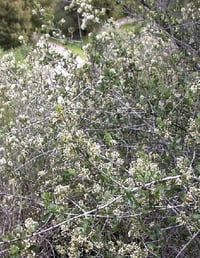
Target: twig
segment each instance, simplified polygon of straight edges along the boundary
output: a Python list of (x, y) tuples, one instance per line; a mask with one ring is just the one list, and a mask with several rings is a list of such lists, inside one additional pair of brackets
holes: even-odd
[[(85, 217), (86, 218), (90, 216), (95, 213), (96, 213), (100, 210), (102, 210), (108, 207), (114, 203), (122, 199), (123, 197), (123, 195), (119, 195), (116, 197), (111, 199), (106, 203), (102, 205), (98, 206), (90, 211), (84, 212), (68, 219), (50, 227), (39, 231), (34, 232), (32, 235), (29, 235), (25, 238), (29, 238), (33, 237), (38, 236), (45, 233), (53, 230), (60, 227), (61, 226), (79, 218)], [(161, 183), (168, 181), (175, 180), (181, 177), (182, 176), (178, 175), (176, 176), (172, 176), (164, 178), (160, 180), (155, 180), (148, 183), (134, 188), (130, 190), (131, 193), (135, 192), (139, 190), (144, 190), (151, 186), (156, 184)], [(16, 238), (15, 239), (5, 242), (0, 242), (0, 245), (13, 243), (14, 242), (21, 240), (22, 239)], [(193, 236), (191, 242), (196, 236)], [(200, 231), (199, 229), (198, 234)], [(175, 257), (177, 258), (179, 256)]]
[(176, 256), (175, 258), (181, 257), (180, 256), (190, 244), (198, 235), (200, 232), (200, 227), (199, 229), (191, 238), (184, 246), (179, 252)]

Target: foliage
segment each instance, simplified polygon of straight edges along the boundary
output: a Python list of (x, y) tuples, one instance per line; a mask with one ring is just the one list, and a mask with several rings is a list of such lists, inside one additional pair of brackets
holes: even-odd
[(4, 53), (4, 50), (2, 49), (0, 49), (0, 55), (1, 57)]
[(0, 27), (0, 46), (5, 49), (8, 49), (19, 46), (22, 42), (26, 42), (30, 40), (32, 34), (36, 29), (41, 31), (41, 27), (43, 24), (43, 31), (47, 32), (47, 27), (52, 27), (52, 22), (53, 6), (54, 0), (48, 1), (40, 0), (36, 1), (16, 0), (8, 1), (0, 0), (0, 18), (1, 22)]
[(200, 200), (199, 185), (200, 181), (199, 146), (200, 142), (199, 127), (200, 123), (199, 108), (200, 74), (194, 67), (186, 52), (177, 46), (176, 42), (154, 20), (142, 21), (134, 30), (126, 32), (107, 31), (99, 34), (91, 33), (89, 42), (84, 48), (87, 59), (83, 65), (77, 63), (75, 56), (69, 51), (61, 55), (52, 50), (43, 37), (35, 49), (30, 49), (23, 62), (17, 61), (12, 51), (0, 58), (0, 108), (1, 112), (0, 185), (1, 201), (0, 214), (2, 223), (0, 227), (1, 236), (0, 253), (2, 257), (97, 257), (132, 257), (136, 258), (149, 257), (197, 257), (200, 250), (199, 236), (200, 220), (199, 214)]
[(20, 43), (19, 37), (23, 38), (24, 40), (28, 38), (30, 34), (31, 27), (30, 18), (31, 18), (30, 9), (26, 8), (26, 7), (23, 0), (17, 0), (7, 1), (1, 0), (0, 3), (0, 18), (1, 22), (0, 27), (0, 45), (1, 47), (6, 49), (12, 47), (18, 46)]
[(68, 6), (67, 2), (62, 0), (57, 0), (55, 6), (54, 15), (54, 19), (55, 27), (61, 30), (63, 35), (73, 38), (79, 36), (79, 28), (77, 12), (76, 12), (72, 10), (65, 10), (65, 7)]
[(82, 38), (82, 34), (84, 35), (90, 32), (95, 30), (99, 27), (101, 23), (105, 22), (106, 19), (112, 17), (115, 19), (119, 18), (123, 15), (123, 11), (120, 5), (116, 3), (116, 1), (109, 0), (109, 1), (102, 1), (97, 0), (89, 1), (86, 0), (82, 1), (69, 1), (57, 0), (56, 2), (54, 16), (55, 27), (60, 29), (65, 36), (73, 38)]
[(196, 62), (199, 57), (199, 40), (200, 42), (199, 34), (199, 22), (200, 6), (199, 1), (195, 0), (191, 1), (187, 0), (182, 1), (182, 0), (175, 1), (173, 0), (167, 1), (169, 0), (146, 0), (148, 1), (136, 0), (132, 1), (126, 0), (119, 1), (123, 6), (126, 13), (130, 15), (136, 13), (143, 16), (154, 20), (168, 35), (170, 37), (174, 40), (178, 47), (180, 47), (186, 51), (186, 58), (193, 56)]
[(30, 0), (32, 1), (27, 1), (27, 7), (28, 5), (30, 9), (31, 7), (32, 14), (31, 18), (31, 22), (33, 27), (33, 31), (45, 31), (49, 32), (49, 31), (52, 27), (53, 21), (54, 7), (55, 5), (54, 0)]

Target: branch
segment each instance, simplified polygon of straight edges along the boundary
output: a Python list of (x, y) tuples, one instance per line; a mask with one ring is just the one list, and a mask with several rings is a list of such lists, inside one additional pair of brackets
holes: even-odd
[[(108, 207), (114, 203), (122, 199), (123, 197), (123, 195), (118, 195), (118, 196), (109, 200), (109, 201), (102, 205), (98, 206), (90, 211), (84, 212), (68, 219), (61, 222), (48, 228), (44, 229), (41, 230), (41, 228), (37, 231), (35, 232), (31, 235), (26, 236), (26, 238), (25, 239), (38, 236), (45, 233), (53, 230), (59, 228), (59, 227), (72, 221), (83, 217), (87, 218), (93, 214), (97, 214), (99, 210), (102, 210)], [(178, 176), (171, 176), (164, 178), (160, 180), (155, 180), (140, 186), (136, 187), (135, 187), (129, 191), (132, 193), (136, 192), (139, 190), (145, 190), (149, 187), (156, 184), (165, 182), (173, 180), (175, 180), (181, 177), (181, 175), (176, 175)], [(17, 238), (16, 238), (6, 242), (0, 242), (0, 245), (8, 244), (22, 240), (23, 239)], [(126, 189), (127, 191), (129, 190), (127, 189)], [(199, 231), (198, 234), (200, 231), (200, 229)]]
[[(182, 48), (190, 52), (197, 57), (199, 57), (199, 52), (188, 44), (187, 43), (180, 40), (169, 32), (168, 29), (168, 28), (172, 26), (171, 25), (166, 28), (161, 25), (159, 21), (156, 21), (153, 17), (153, 19), (160, 28), (167, 34), (169, 38), (173, 39), (176, 43), (178, 45)], [(140, 4), (144, 6), (143, 7), (149, 11), (152, 11), (152, 9), (147, 3), (146, 4), (144, 0), (140, 0)], [(183, 26), (188, 24), (190, 23), (184, 23), (186, 24), (179, 25), (175, 25), (172, 27), (180, 26), (178, 27)], [(193, 25), (199, 25), (199, 20), (198, 22), (194, 22)]]
[(195, 238), (199, 235), (200, 231), (200, 228), (191, 238), (183, 247), (176, 256), (175, 258), (176, 258), (180, 257), (185, 250)]
[(159, 25), (162, 29), (168, 36), (170, 38), (176, 42), (176, 44), (178, 44), (182, 48), (190, 52), (194, 55), (198, 57), (199, 57), (199, 55), (198, 51), (193, 48), (188, 44), (180, 40), (173, 35), (171, 34), (164, 28), (160, 25)]

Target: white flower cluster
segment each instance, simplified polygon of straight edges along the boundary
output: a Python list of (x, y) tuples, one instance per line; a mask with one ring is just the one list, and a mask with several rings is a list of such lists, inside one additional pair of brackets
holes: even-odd
[(114, 33), (112, 32), (108, 32), (104, 31), (96, 35), (96, 39), (101, 42), (104, 43), (108, 41), (111, 41), (114, 37)]
[(2, 167), (3, 170), (3, 165), (7, 164), (6, 163), (5, 154), (5, 148), (4, 147), (0, 147), (0, 172)]
[(190, 88), (193, 94), (198, 94), (200, 91), (200, 79), (199, 81), (192, 83), (191, 88)]
[(118, 255), (126, 257), (125, 256), (128, 254), (130, 258), (140, 258), (144, 257), (144, 251), (135, 243), (127, 244), (123, 244), (122, 242), (122, 247), (119, 249), (118, 254)]
[(61, 245), (56, 245), (55, 248), (59, 255), (60, 253), (61, 257), (65, 256), (67, 253), (67, 251), (65, 247)]
[(87, 148), (88, 154), (92, 157), (98, 157), (100, 155), (101, 151), (101, 146), (97, 143), (90, 141), (89, 140), (87, 144)]
[(130, 167), (128, 171), (129, 175), (133, 178), (134, 181), (139, 183), (142, 182), (150, 181), (160, 179), (161, 175), (161, 172), (157, 164), (151, 161), (149, 157), (146, 156), (145, 158), (138, 157), (136, 160), (136, 161), (131, 162)]
[(54, 190), (54, 192), (55, 196), (66, 195), (67, 194), (69, 190), (69, 186), (57, 185)]
[(25, 42), (24, 41), (24, 36), (22, 35), (21, 34), (18, 38), (18, 39), (20, 42), (21, 43)]
[(95, 8), (92, 3), (92, 0), (73, 0), (69, 8), (67, 5), (66, 9), (70, 8), (77, 7), (77, 12), (82, 15), (82, 20), (81, 29), (86, 29), (87, 25), (93, 23), (100, 23), (100, 17), (101, 17), (105, 15), (105, 8), (99, 9), (95, 9)]
[(178, 157), (177, 160), (177, 167), (179, 170), (181, 175), (182, 175), (188, 180), (190, 179), (193, 173), (193, 169), (192, 168), (188, 163), (189, 163), (187, 159), (181, 156), (182, 157)]
[(187, 19), (191, 20), (191, 19), (195, 20), (199, 18), (200, 14), (200, 8), (196, 8), (195, 4), (191, 2), (189, 3), (184, 7), (181, 8), (181, 11), (183, 20), (189, 20)]
[(28, 218), (25, 220), (25, 224), (24, 222), (26, 229), (30, 232), (34, 232), (38, 226), (38, 222), (33, 220), (32, 218)]
[(200, 142), (200, 134), (199, 125), (198, 118), (195, 119), (191, 118), (189, 119), (189, 123), (188, 130), (189, 134), (198, 145)]
[(69, 187), (68, 185), (62, 186), (64, 185), (57, 185), (54, 190), (54, 192), (55, 200), (56, 204), (66, 205), (67, 207), (66, 199), (69, 193)]

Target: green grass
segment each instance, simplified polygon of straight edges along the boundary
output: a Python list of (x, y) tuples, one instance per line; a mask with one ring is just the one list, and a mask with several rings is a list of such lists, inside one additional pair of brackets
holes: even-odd
[(69, 41), (64, 40), (61, 40), (53, 38), (50, 38), (50, 41), (56, 43), (60, 44), (66, 48), (67, 49), (71, 51), (75, 54), (79, 56), (84, 59), (85, 57), (84, 53), (82, 49), (82, 46), (88, 42), (88, 36), (85, 36), (83, 39), (83, 41), (79, 40), (81, 41), (76, 40), (78, 41), (68, 40)]
[(17, 62), (23, 62), (27, 55), (28, 55), (29, 51), (29, 49), (25, 46), (22, 45), (22, 46), (16, 48), (12, 50), (14, 54), (15, 58)]
[(66, 43), (66, 48), (73, 52), (75, 54), (81, 57), (81, 58), (85, 58), (85, 57), (84, 53), (82, 49), (82, 45), (80, 44), (75, 43), (71, 42)]
[(134, 22), (128, 22), (120, 26), (119, 30), (120, 32), (125, 33), (134, 32), (135, 34), (139, 34), (144, 27), (145, 25), (144, 21), (140, 21), (136, 22), (132, 21)]
[(9, 53), (13, 53), (13, 54), (15, 58), (16, 62), (22, 63), (28, 54), (30, 50), (27, 46), (21, 45), (23, 46), (21, 46), (7, 50), (0, 49), (0, 57), (1, 57)]
[(4, 55), (5, 51), (4, 53), (4, 50), (0, 48), (0, 57)]
[(128, 22), (126, 23), (121, 25), (119, 28), (120, 31), (125, 31), (125, 32), (134, 30), (135, 26), (135, 22)]

